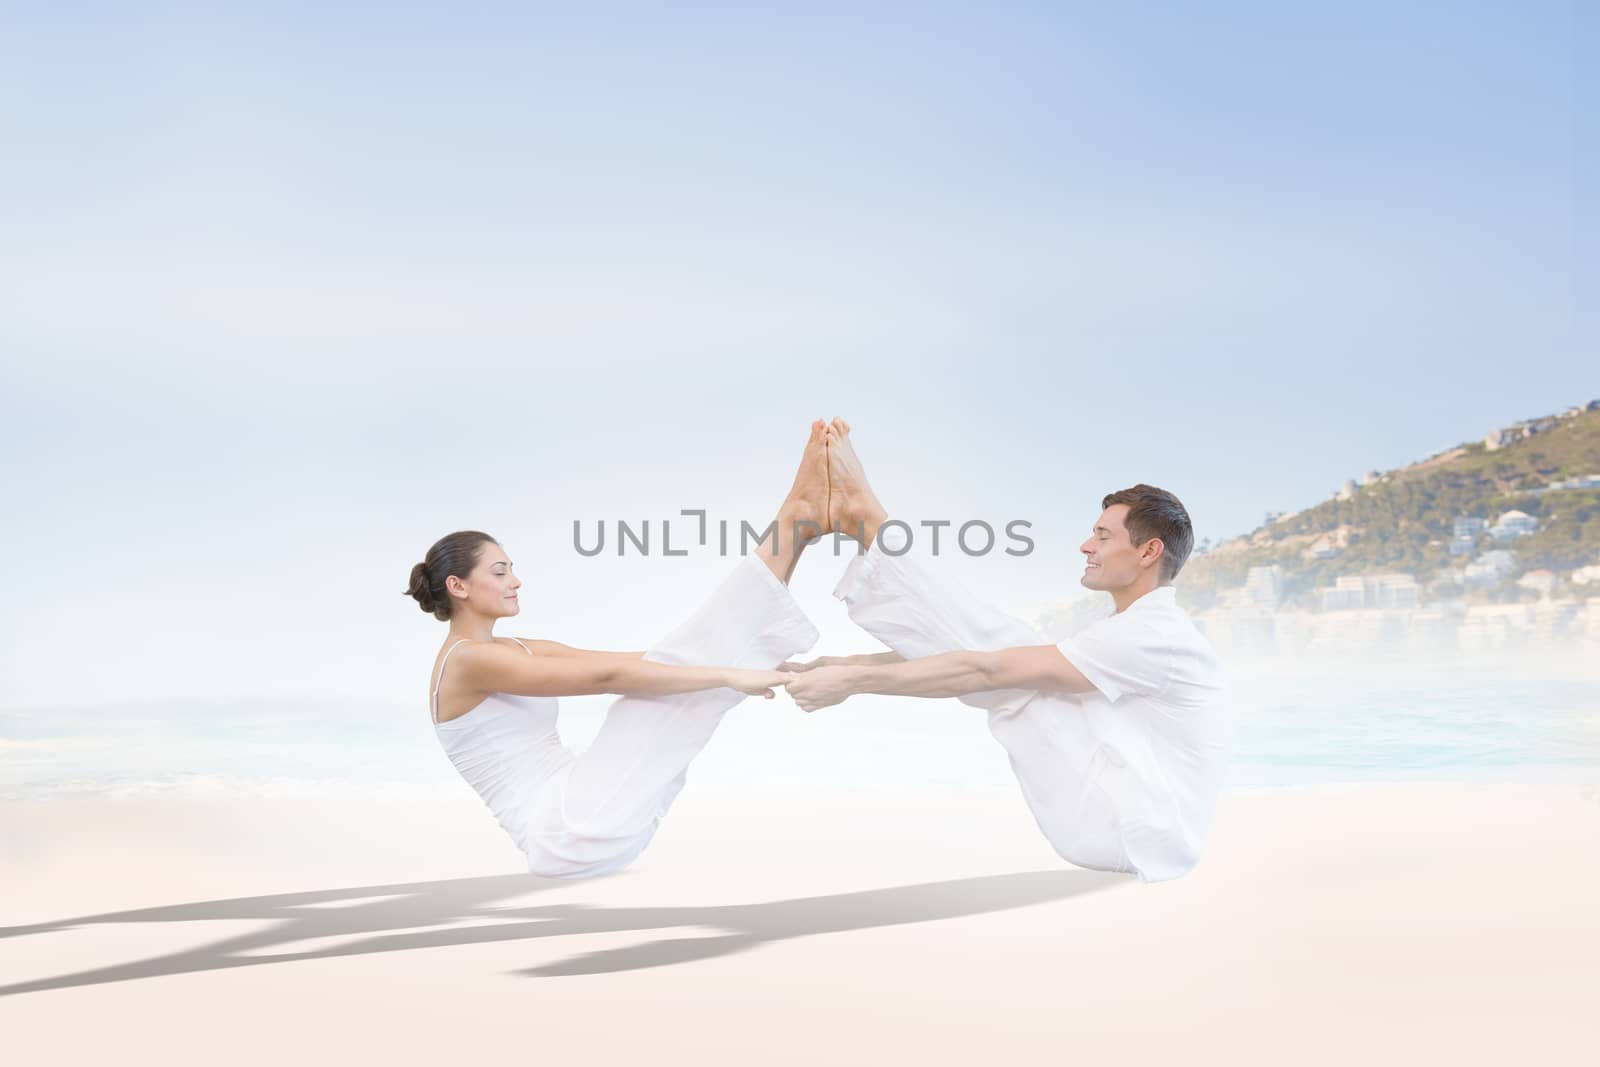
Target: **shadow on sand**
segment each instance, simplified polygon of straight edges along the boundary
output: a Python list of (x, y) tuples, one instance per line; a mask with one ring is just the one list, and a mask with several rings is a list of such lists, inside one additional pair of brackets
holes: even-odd
[[(575, 903), (497, 907), (492, 902), (574, 884), (522, 874), (345, 888), (169, 905), (0, 928), (0, 939), (43, 935), (101, 924), (188, 922), (199, 920), (261, 920), (263, 928), (178, 952), (125, 963), (0, 986), (3, 995), (292, 961), (596, 933), (635, 931), (647, 937), (633, 945), (574, 956), (513, 972), (527, 976), (550, 977), (618, 972), (709, 959), (792, 938), (964, 917), (1055, 901), (1133, 881), (1130, 875), (1084, 870), (1057, 870), (1016, 873), (756, 903), (679, 907), (598, 907)], [(649, 932), (686, 927), (708, 928), (722, 933), (690, 937), (647, 939)], [(356, 939), (297, 951), (271, 952), (272, 947), (330, 938)]]

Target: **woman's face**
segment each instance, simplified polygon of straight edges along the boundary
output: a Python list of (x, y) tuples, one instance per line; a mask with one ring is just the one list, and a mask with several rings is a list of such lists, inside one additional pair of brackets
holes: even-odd
[(517, 589), (523, 584), (513, 573), (513, 565), (499, 545), (488, 541), (482, 546), (478, 559), (471, 572), (463, 582), (468, 606), (479, 614), (490, 617), (514, 616), (520, 612)]

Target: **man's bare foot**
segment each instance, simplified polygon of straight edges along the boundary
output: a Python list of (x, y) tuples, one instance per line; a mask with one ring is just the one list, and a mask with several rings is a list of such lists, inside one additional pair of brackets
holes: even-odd
[(829, 466), (825, 438), (826, 426), (820, 418), (812, 423), (810, 435), (794, 482), (788, 495), (779, 510), (780, 544), (786, 544), (798, 528), (800, 545), (810, 544), (819, 539), (827, 529), (829, 500)]
[(828, 514), (829, 529), (859, 540), (863, 550), (874, 542), (879, 527), (886, 518), (886, 512), (868, 484), (863, 467), (850, 442), (850, 427), (844, 419), (837, 417), (826, 427), (826, 437), (829, 481)]

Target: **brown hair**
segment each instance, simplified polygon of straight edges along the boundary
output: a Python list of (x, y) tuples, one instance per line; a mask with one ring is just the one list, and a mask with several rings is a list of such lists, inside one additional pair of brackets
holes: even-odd
[(431, 613), (443, 622), (450, 618), (452, 601), (445, 588), (445, 580), (452, 575), (463, 577), (470, 575), (486, 543), (499, 543), (488, 534), (478, 531), (459, 531), (446, 535), (429, 548), (423, 562), (413, 565), (408, 589), (403, 594), (415, 598), (423, 611)]
[(1105, 495), (1102, 504), (1102, 510), (1117, 504), (1129, 505), (1125, 525), (1135, 546), (1140, 546), (1152, 539), (1161, 539), (1164, 549), (1161, 559), (1161, 584), (1169, 584), (1174, 580), (1192, 551), (1194, 539), (1190, 518), (1182, 503), (1171, 493), (1153, 486), (1141, 483), (1132, 487)]

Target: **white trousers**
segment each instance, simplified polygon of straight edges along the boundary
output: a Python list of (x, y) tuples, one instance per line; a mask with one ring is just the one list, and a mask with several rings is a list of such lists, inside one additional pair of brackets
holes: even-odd
[[(549, 877), (585, 877), (618, 871), (634, 860), (651, 841), (662, 818), (685, 783), (688, 765), (707, 743), (726, 712), (745, 698), (729, 687), (656, 697), (622, 696), (612, 704), (593, 743), (581, 755), (571, 756), (534, 794), (529, 803), (526, 848), (530, 872)], [(811, 648), (820, 636), (783, 583), (755, 556), (746, 557), (690, 617), (645, 653), (646, 660), (664, 664), (769, 669)]]
[[(1070, 697), (1012, 688), (975, 693), (959, 698), (963, 703), (987, 710), (990, 732), (1005, 749), (1026, 802), (1048, 842), (1060, 857), (1079, 867), (1136, 874), (1121, 839), (1119, 816), (1110, 796), (1098, 783), (1106, 756), (1080, 708)], [(833, 594), (846, 603), (850, 619), (907, 660), (958, 650), (987, 651), (1050, 643), (1029, 624), (979, 600), (956, 580), (909, 557), (887, 555), (877, 543), (851, 561)]]

